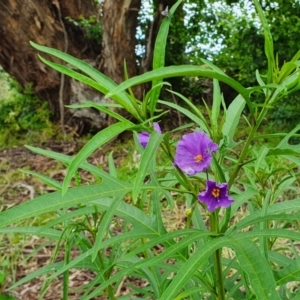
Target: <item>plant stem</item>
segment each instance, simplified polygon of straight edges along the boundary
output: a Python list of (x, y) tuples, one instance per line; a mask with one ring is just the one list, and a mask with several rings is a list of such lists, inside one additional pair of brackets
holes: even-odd
[[(110, 300), (114, 300), (116, 299), (114, 295), (112, 286), (110, 284), (107, 288), (107, 293), (109, 297)], [(105, 269), (105, 264), (102, 255), (100, 251), (98, 251), (98, 255), (97, 255), (102, 269)], [(110, 275), (110, 271), (109, 270), (105, 272), (104, 272), (103, 276), (105, 280), (108, 280)], [(94, 230), (90, 230), (90, 232), (93, 238), (93, 241), (97, 240), (96, 239), (96, 234)]]
[[(225, 292), (223, 279), (222, 268), (221, 258), (222, 252), (222, 247), (221, 249), (217, 249), (214, 254), (214, 263), (217, 277), (215, 283), (216, 281), (218, 300), (225, 300)], [(216, 233), (220, 233), (219, 224), (218, 211), (214, 211), (211, 215), (210, 217), (211, 227), (211, 231)]]
[(222, 272), (222, 268), (221, 259), (222, 249), (217, 249), (215, 252), (214, 256), (216, 272), (217, 274), (217, 283), (216, 281), (218, 288), (218, 299), (221, 300), (225, 300), (225, 293), (223, 279)]

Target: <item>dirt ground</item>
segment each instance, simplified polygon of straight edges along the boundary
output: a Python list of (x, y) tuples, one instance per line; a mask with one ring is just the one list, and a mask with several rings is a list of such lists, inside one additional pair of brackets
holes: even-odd
[[(57, 180), (62, 180), (65, 174), (65, 168), (51, 159), (35, 154), (23, 147), (11, 148), (0, 152), (0, 210), (5, 210), (11, 207), (27, 201), (39, 195), (52, 191), (51, 189), (32, 176), (20, 173), (17, 169), (26, 169), (48, 175)], [(0, 235), (0, 249), (2, 260), (9, 259), (8, 273), (4, 289), (9, 287), (13, 282), (17, 281), (25, 276), (50, 262), (54, 245), (48, 245), (38, 250), (35, 250), (42, 245), (44, 241), (34, 236), (25, 237), (16, 241), (12, 240), (12, 236)], [(22, 285), (9, 293), (17, 299), (28, 300), (33, 300), (38, 299), (40, 291), (43, 285), (44, 277), (32, 280), (28, 283)], [(69, 285), (70, 289), (69, 299), (80, 299), (80, 293), (75, 290), (90, 282), (96, 276), (90, 270), (71, 270), (70, 281)], [(40, 146), (41, 148), (65, 154), (72, 155), (78, 152), (82, 145), (77, 143), (64, 143), (50, 142), (49, 144)], [(42, 299), (49, 300), (57, 300), (62, 298), (62, 280), (60, 276), (56, 281), (53, 282), (45, 295)], [(105, 156), (99, 151), (94, 153), (90, 160), (97, 164), (106, 162)], [(58, 259), (63, 260), (63, 253), (59, 253)], [(120, 294), (124, 292), (122, 286), (118, 288)], [(95, 299), (107, 299), (102, 297), (94, 298)], [(73, 255), (77, 255), (75, 249)], [(0, 286), (0, 296), (1, 294), (1, 284)]]
[[(23, 147), (17, 147), (0, 151), (0, 211), (5, 210), (46, 193), (54, 191), (54, 189), (44, 184), (36, 177), (19, 172), (19, 168), (37, 172), (41, 174), (46, 175), (60, 182), (64, 179), (66, 167), (61, 164), (51, 159), (34, 153)], [(1, 271), (1, 263), (6, 260), (10, 262), (7, 271), (7, 276), (4, 285), (0, 283), (0, 294), (5, 293), (10, 295), (19, 300), (34, 300), (38, 299), (46, 277), (42, 276), (20, 286), (11, 291), (6, 291), (11, 285), (29, 274), (50, 263), (55, 245), (51, 244), (44, 245), (47, 241), (35, 236), (15, 234), (6, 235), (0, 234), (0, 273)], [(132, 150), (124, 146), (122, 138), (121, 141), (117, 140), (94, 152), (88, 159), (89, 162), (106, 170), (109, 168), (107, 162), (109, 152), (114, 150), (114, 162), (117, 167), (121, 165)], [(89, 283), (95, 278), (95, 274), (89, 270), (78, 270), (70, 269), (69, 286), (69, 300), (80, 300), (83, 293), (80, 289)], [(50, 141), (49, 143), (41, 145), (36, 145), (36, 147), (72, 156), (75, 156), (85, 143), (81, 142), (58, 142)], [(41, 299), (48, 300), (57, 300), (62, 299), (62, 276), (59, 276), (56, 280), (51, 283), (49, 288), (46, 293)], [(118, 287), (116, 296), (126, 295), (130, 292), (128, 285), (134, 285), (138, 287), (147, 285), (146, 281), (142, 279), (132, 278), (125, 277)], [(175, 211), (170, 211), (166, 212), (166, 218), (172, 222), (172, 226), (180, 228), (185, 220), (184, 207), (181, 205), (175, 207)], [(89, 182), (93, 180), (92, 176), (88, 173), (81, 170), (80, 172), (82, 183)], [(63, 249), (59, 251), (56, 261), (63, 261), (64, 257)], [(78, 250), (73, 248), (72, 257), (78, 256)], [(99, 296), (92, 299), (96, 300), (105, 300), (108, 298)], [(27, 221), (25, 226), (30, 226), (32, 221)]]

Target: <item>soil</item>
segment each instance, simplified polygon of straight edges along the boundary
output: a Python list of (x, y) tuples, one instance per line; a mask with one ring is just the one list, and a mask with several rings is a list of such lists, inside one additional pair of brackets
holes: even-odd
[[(0, 151), (0, 211), (30, 200), (39, 195), (54, 191), (32, 176), (18, 172), (18, 169), (26, 169), (48, 175), (53, 178), (61, 181), (65, 174), (65, 167), (58, 163), (54, 163), (52, 159), (36, 154), (23, 147), (18, 147)], [(12, 236), (2, 235), (0, 241), (0, 272), (1, 270), (1, 259), (9, 259), (8, 273), (5, 284), (2, 288), (0, 283), (0, 294), (15, 282), (34, 271), (46, 265), (51, 261), (54, 245), (42, 246), (46, 242), (35, 236), (20, 238), (22, 239), (14, 242)], [(71, 270), (69, 281), (69, 299), (80, 299), (81, 292), (75, 290), (82, 287), (92, 281), (95, 276), (90, 270)], [(17, 299), (28, 300), (33, 300), (38, 299), (44, 282), (45, 277), (40, 277), (18, 287), (9, 293)], [(74, 155), (83, 145), (75, 142), (70, 143), (62, 142), (50, 142), (46, 145), (42, 145), (41, 148), (69, 155)], [(62, 299), (62, 276), (53, 281), (45, 295), (41, 298), (47, 300), (55, 300)], [(96, 151), (90, 159), (95, 164), (106, 163), (106, 159), (101, 151)], [(120, 286), (118, 290), (120, 295), (126, 292), (126, 288)], [(57, 260), (63, 260), (63, 251), (59, 251)], [(83, 174), (87, 180), (91, 179), (88, 174)], [(71, 256), (78, 254), (75, 248)], [(95, 299), (107, 299), (104, 297), (96, 297)]]

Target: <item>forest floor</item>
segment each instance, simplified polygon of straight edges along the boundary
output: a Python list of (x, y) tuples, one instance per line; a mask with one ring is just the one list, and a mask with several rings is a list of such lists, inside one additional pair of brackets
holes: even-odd
[[(58, 181), (62, 182), (66, 174), (66, 166), (49, 158), (34, 153), (23, 147), (14, 147), (0, 151), (0, 211), (6, 210), (41, 195), (55, 191), (35, 177), (21, 172), (19, 168), (40, 173)], [(55, 244), (47, 244), (47, 240), (40, 237), (10, 233), (10, 234), (0, 234), (0, 298), (2, 293), (16, 282), (31, 273), (52, 262)], [(127, 136), (125, 140), (116, 140), (96, 151), (88, 158), (89, 162), (108, 171), (108, 154), (113, 150), (114, 162), (119, 171), (123, 167), (123, 172), (131, 172), (135, 174), (136, 170), (135, 166), (128, 167), (128, 158), (136, 155), (135, 145), (126, 142)], [(95, 278), (95, 274), (88, 269), (79, 270), (71, 269), (69, 280), (69, 300), (79, 300), (82, 294), (81, 288), (89, 283)], [(44, 285), (45, 276), (41, 276), (19, 286), (8, 293), (18, 300), (37, 300)], [(36, 147), (68, 155), (75, 156), (85, 143), (76, 141), (69, 142), (61, 141), (50, 141)], [(173, 210), (167, 210), (163, 211), (165, 221), (176, 229), (182, 228), (186, 217), (184, 204), (178, 202)], [(51, 283), (46, 293), (41, 299), (48, 300), (55, 300), (62, 299), (63, 281), (61, 275)], [(118, 296), (124, 295), (129, 292), (128, 283), (137, 286), (143, 286), (147, 283), (143, 280), (125, 277), (118, 289)], [(53, 218), (53, 213), (46, 216), (33, 218), (11, 225), (24, 226), (42, 226)], [(80, 176), (83, 184), (93, 181), (92, 175), (84, 171), (80, 171)], [(65, 251), (61, 248), (55, 261), (63, 261)], [(1, 273), (4, 269), (7, 262), (7, 274), (5, 282), (1, 282)], [(78, 256), (78, 249), (73, 249), (72, 257)], [(245, 212), (241, 210), (237, 218), (242, 218)], [(94, 300), (106, 300), (106, 297), (95, 297)], [(230, 253), (225, 256), (230, 257)]]
[[(39, 195), (54, 191), (39, 180), (32, 176), (22, 173), (17, 169), (25, 169), (48, 175), (48, 176), (61, 182), (65, 174), (65, 167), (49, 158), (34, 153), (22, 146), (0, 151), (0, 210), (4, 210), (30, 200)], [(55, 246), (50, 244), (45, 247), (40, 247), (46, 242), (36, 236), (2, 235), (0, 242), (0, 250), (1, 254), (0, 263), (0, 269), (2, 261), (9, 260), (9, 265), (7, 268), (8, 273), (6, 279), (5, 288), (41, 267), (46, 265), (51, 261), (54, 247)], [(33, 300), (38, 299), (45, 277), (41, 277), (33, 280), (18, 287), (11, 292), (11, 295), (20, 300)], [(70, 276), (70, 281), (69, 286), (71, 291), (75, 291), (79, 288), (88, 283), (96, 276), (88, 270), (72, 270)], [(69, 155), (74, 155), (83, 145), (73, 142), (69, 143), (63, 142), (50, 142), (46, 145), (41, 146), (41, 148)], [(48, 300), (55, 300), (62, 299), (62, 278), (60, 277), (51, 284), (43, 299)], [(106, 156), (100, 151), (96, 151), (90, 159), (90, 162), (97, 164), (106, 164)], [(71, 292), (69, 299), (80, 299), (80, 293)], [(63, 260), (63, 250), (58, 255), (58, 260)], [(42, 223), (42, 220), (31, 220), (31, 222), (38, 222)], [(88, 179), (88, 173), (84, 175)], [(75, 249), (73, 255), (77, 255)], [(106, 299), (104, 298), (93, 298), (96, 299)], [(27, 220), (27, 226), (30, 225)]]
[[(62, 164), (51, 159), (34, 153), (23, 147), (15, 147), (10, 149), (0, 151), (0, 211), (2, 211), (30, 200), (38, 196), (54, 191), (54, 189), (50, 188), (33, 176), (23, 173), (18, 169), (24, 169), (37, 172), (48, 176), (62, 183), (66, 169)], [(0, 274), (4, 262), (8, 262), (6, 279), (2, 287), (0, 282), (0, 295), (15, 282), (38, 269), (50, 263), (52, 259), (54, 244), (43, 245), (48, 241), (36, 236), (32, 236), (16, 234), (2, 234), (0, 237)], [(114, 161), (117, 166), (125, 161), (123, 159), (134, 152), (128, 147), (120, 147), (120, 142), (117, 141), (117, 145), (109, 145), (97, 151), (87, 160), (91, 163), (102, 167), (106, 171), (108, 153), (114, 148)], [(35, 300), (39, 298), (40, 292), (43, 286), (45, 277), (41, 276), (17, 287), (9, 293), (16, 299), (25, 300)], [(82, 287), (92, 281), (95, 276), (90, 270), (71, 270), (69, 281), (69, 286), (70, 290), (69, 297), (70, 300), (80, 299), (81, 292), (76, 292), (76, 289)], [(81, 142), (49, 142), (49, 143), (37, 146), (44, 149), (69, 155), (75, 155), (84, 144)], [(42, 298), (45, 300), (55, 300), (62, 299), (62, 278), (60, 275), (56, 280), (51, 283), (50, 287)], [(173, 225), (171, 226), (181, 227), (185, 220), (184, 207), (179, 205), (175, 207), (175, 211), (167, 212), (167, 217)], [(146, 284), (143, 280), (125, 278), (118, 290), (119, 296), (128, 293), (127, 283), (133, 284), (137, 286)], [(17, 226), (41, 226), (49, 220), (41, 220), (39, 217), (32, 220), (25, 220)], [(80, 172), (83, 183), (92, 180), (91, 175), (86, 172)], [(56, 260), (64, 260), (64, 251), (61, 249)], [(75, 256), (79, 253), (75, 248), (71, 256)], [(92, 298), (96, 300), (107, 299), (103, 297)], [(49, 218), (54, 217), (49, 214)]]

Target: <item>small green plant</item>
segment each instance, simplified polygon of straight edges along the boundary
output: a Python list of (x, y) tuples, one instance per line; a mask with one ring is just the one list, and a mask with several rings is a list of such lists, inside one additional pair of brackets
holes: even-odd
[(5, 286), (7, 277), (7, 270), (9, 263), (10, 262), (6, 259), (2, 260), (0, 260), (0, 300), (16, 300), (15, 298), (4, 293), (3, 294)]
[(19, 144), (20, 140), (23, 140), (24, 133), (32, 132), (43, 132), (44, 135), (47, 131), (49, 135), (53, 134), (53, 127), (50, 121), (51, 115), (47, 102), (43, 102), (34, 95), (31, 84), (22, 89), (20, 85), (13, 79), (9, 78), (9, 91), (6, 95), (6, 97), (0, 101), (0, 148), (6, 147), (10, 145)]
[[(161, 25), (155, 47), (152, 71), (129, 79), (119, 85), (86, 63), (56, 50), (32, 43), (33, 47), (42, 52), (56, 56), (85, 74), (41, 58), (47, 65), (93, 87), (117, 103), (98, 104), (87, 102), (77, 107), (95, 107), (116, 119), (116, 123), (98, 133), (73, 157), (33, 147), (27, 146), (30, 150), (62, 162), (67, 166), (67, 173), (62, 183), (33, 172), (23, 171), (37, 176), (49, 185), (56, 188), (57, 192), (45, 195), (0, 213), (0, 233), (21, 232), (48, 238), (56, 243), (55, 258), (59, 246), (64, 247), (64, 258), (34, 272), (13, 285), (11, 289), (38, 276), (48, 275), (41, 293), (42, 297), (51, 281), (63, 275), (63, 299), (68, 299), (70, 268), (87, 268), (95, 273), (93, 280), (82, 288), (81, 299), (87, 300), (99, 297), (118, 298), (119, 286), (127, 284), (129, 294), (119, 297), (168, 300), (181, 299), (241, 299), (298, 299), (300, 295), (299, 287), (290, 289), (287, 284), (293, 281), (299, 281), (300, 259), (296, 244), (300, 239), (299, 228), (300, 212), (299, 186), (300, 154), (299, 145), (290, 145), (290, 138), (299, 136), (300, 124), (288, 133), (260, 134), (259, 130), (269, 110), (280, 103), (284, 96), (295, 91), (295, 87), (298, 82), (300, 51), (280, 68), (275, 60), (271, 34), (258, 0), (253, 0), (264, 29), (268, 70), (265, 76), (256, 71), (258, 86), (246, 88), (208, 61), (203, 60), (207, 67), (185, 65), (164, 67), (164, 57), (168, 31), (172, 15), (182, 0), (178, 0)], [(139, 164), (133, 178), (120, 179), (112, 153), (108, 159), (108, 172), (85, 161), (92, 153), (125, 131), (132, 131), (136, 151), (140, 157)], [(164, 80), (175, 76), (200, 76), (212, 78), (214, 83), (212, 108), (207, 106), (205, 115), (185, 96), (169, 90), (186, 104), (188, 109), (171, 102), (159, 99), (162, 86), (168, 85)], [(183, 228), (176, 229), (164, 221), (163, 210), (172, 209), (177, 201), (185, 202), (185, 220)], [(159, 125), (170, 107), (189, 118), (192, 122), (166, 132)], [(18, 221), (54, 211), (58, 213), (57, 218), (37, 227), (9, 227)], [(219, 87), (219, 79), (236, 90), (238, 95), (227, 108)], [(149, 81), (153, 84), (142, 100), (135, 99), (130, 87)], [(97, 183), (82, 187), (77, 168), (90, 172)], [(250, 129), (243, 138), (236, 134), (241, 117)], [(130, 282), (124, 283), (126, 278), (142, 278), (147, 284), (137, 287)], [(110, 107), (122, 108), (132, 116), (131, 121), (114, 111)], [(281, 140), (270, 148), (264, 141), (274, 137)], [(255, 101), (256, 91), (265, 96), (261, 104)], [(72, 259), (71, 250), (76, 248), (80, 253)], [(75, 186), (70, 189), (71, 180), (75, 178)], [(157, 158), (163, 151), (165, 159)]]
[(97, 20), (96, 16), (91, 16), (87, 19), (82, 16), (79, 16), (78, 20), (75, 20), (70, 17), (65, 18), (73, 24), (80, 27), (85, 31), (85, 35), (87, 39), (94, 40), (100, 45), (102, 41), (102, 26), (101, 21)]

